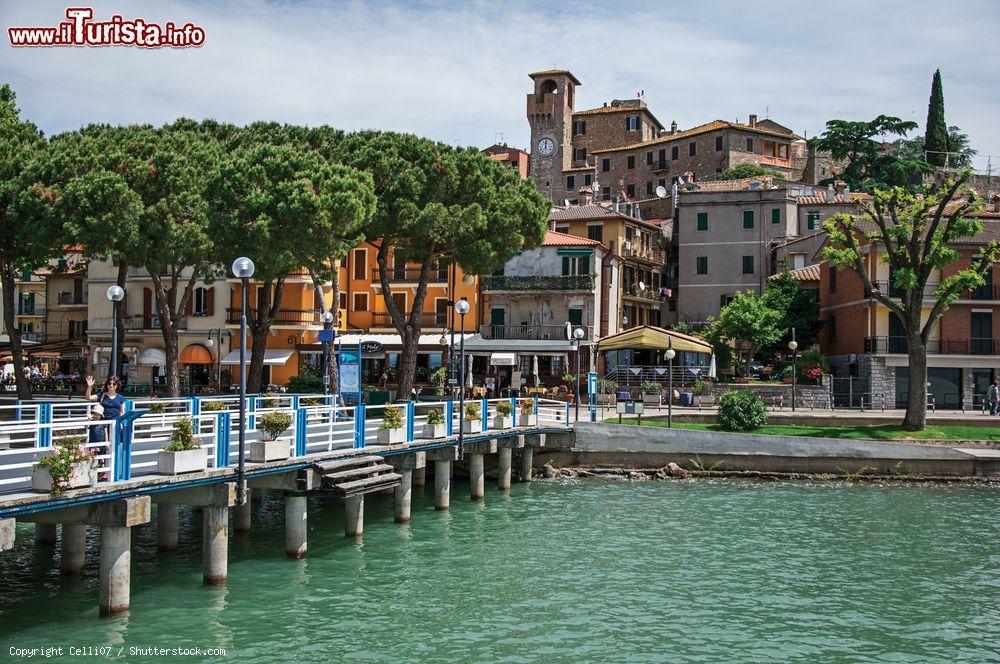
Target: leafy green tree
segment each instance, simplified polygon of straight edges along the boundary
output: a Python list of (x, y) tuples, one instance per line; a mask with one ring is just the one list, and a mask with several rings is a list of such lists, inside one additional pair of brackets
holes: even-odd
[[(931, 166), (921, 160), (907, 158), (894, 153), (886, 147), (885, 141), (893, 137), (903, 137), (917, 127), (916, 123), (891, 116), (880, 115), (871, 121), (851, 121), (835, 119), (827, 122), (827, 129), (821, 136), (810, 141), (818, 150), (829, 152), (834, 159), (847, 161), (847, 166), (836, 178), (842, 179), (855, 190), (873, 191), (877, 188), (896, 186), (909, 186), (919, 174), (933, 170)], [(821, 183), (825, 184), (833, 180), (828, 179)]]
[(472, 148), (455, 148), (411, 135), (370, 131), (347, 135), (338, 147), (340, 160), (371, 174), (377, 199), (376, 211), (364, 233), (376, 251), (382, 294), (391, 294), (390, 259), (418, 265), (419, 272), (409, 311), (402, 311), (391, 297), (384, 297), (386, 310), (402, 341), (399, 369), (399, 395), (408, 400), (415, 378), (418, 342), (423, 323), (421, 316), (431, 274), (440, 262), (453, 261), (471, 274), (489, 274), (525, 248), (541, 245), (546, 230), (549, 205), (531, 183)]
[(57, 222), (38, 201), (47, 199), (53, 193), (43, 187), (34, 187), (25, 175), (32, 161), (45, 151), (46, 143), (42, 134), (34, 124), (20, 118), (20, 112), (16, 105), (16, 95), (9, 85), (0, 85), (0, 286), (2, 290), (4, 323), (9, 337), (18, 397), (22, 399), (30, 398), (31, 387), (24, 375), (23, 349), (21, 333), (15, 320), (15, 282), (20, 273), (40, 267), (54, 256), (62, 244)]
[(802, 349), (808, 348), (816, 342), (820, 328), (819, 315), (819, 305), (815, 296), (816, 292), (803, 288), (801, 282), (793, 276), (789, 270), (785, 269), (775, 277), (766, 282), (763, 299), (765, 304), (779, 313), (780, 317), (778, 328), (781, 332), (781, 337), (773, 344), (768, 345), (764, 350), (771, 354), (787, 352), (787, 344), (791, 339), (791, 329), (795, 329), (796, 339)]
[[(948, 131), (948, 152), (945, 167), (952, 169), (960, 169), (971, 168), (973, 158), (979, 153), (972, 146), (968, 135), (956, 126), (949, 126)], [(899, 154), (907, 159), (922, 160), (925, 154), (925, 136), (915, 136), (914, 138), (902, 141)]]
[(775, 171), (767, 169), (755, 163), (744, 163), (729, 168), (722, 172), (717, 178), (721, 180), (728, 180), (741, 179), (755, 177), (773, 177), (782, 178), (783, 176)]
[(737, 342), (737, 348), (744, 354), (747, 374), (749, 375), (751, 361), (758, 350), (777, 342), (785, 331), (781, 328), (782, 318), (781, 312), (775, 309), (764, 295), (749, 290), (737, 294), (735, 298), (721, 310), (712, 336)]
[(935, 166), (943, 166), (947, 163), (948, 152), (950, 151), (948, 129), (945, 119), (944, 98), (940, 70), (936, 70), (933, 77), (926, 124), (924, 142), (924, 148), (926, 155), (925, 160)]
[(231, 153), (209, 184), (209, 197), (215, 232), (223, 263), (227, 266), (240, 255), (250, 256), (256, 263), (254, 280), (260, 284), (258, 294), (248, 313), (248, 326), (253, 340), (248, 379), (249, 391), (260, 391), (267, 335), (280, 310), (284, 284), (289, 274), (304, 269), (317, 274), (329, 269), (328, 260), (358, 239), (371, 216), (375, 203), (370, 176), (347, 166), (331, 163), (314, 150), (293, 143), (281, 145), (251, 141)]
[[(984, 229), (976, 217), (981, 207), (978, 197), (965, 186), (972, 173), (964, 171), (927, 196), (918, 196), (899, 188), (876, 192), (872, 203), (861, 202), (858, 215), (838, 214), (823, 222), (829, 238), (822, 254), (831, 265), (851, 271), (859, 277), (870, 296), (882, 304), (901, 322), (906, 334), (910, 389), (903, 426), (906, 430), (917, 431), (926, 427), (926, 395), (921, 388), (927, 381), (927, 345), (933, 330), (947, 308), (965, 292), (985, 283), (984, 275), (1000, 258), (1000, 247), (994, 242), (983, 248), (968, 268), (962, 269), (942, 280), (934, 292), (934, 303), (925, 315), (924, 300), (928, 279), (958, 259), (958, 253), (952, 245), (957, 240), (974, 237)], [(884, 291), (870, 277), (873, 267), (867, 257), (875, 253), (888, 265), (893, 288), (899, 291), (899, 297)]]

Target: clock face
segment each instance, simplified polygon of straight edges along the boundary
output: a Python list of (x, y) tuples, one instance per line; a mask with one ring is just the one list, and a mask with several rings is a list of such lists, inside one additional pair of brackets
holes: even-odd
[(548, 137), (544, 137), (538, 141), (537, 147), (539, 154), (543, 156), (550, 156), (554, 153), (556, 145), (554, 140)]

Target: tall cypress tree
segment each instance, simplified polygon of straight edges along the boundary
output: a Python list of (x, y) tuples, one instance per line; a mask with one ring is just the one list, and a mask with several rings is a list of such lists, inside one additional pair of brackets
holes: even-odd
[(936, 166), (945, 166), (947, 161), (948, 143), (948, 132), (945, 120), (943, 92), (940, 70), (936, 70), (933, 79), (926, 124), (925, 142), (926, 162)]

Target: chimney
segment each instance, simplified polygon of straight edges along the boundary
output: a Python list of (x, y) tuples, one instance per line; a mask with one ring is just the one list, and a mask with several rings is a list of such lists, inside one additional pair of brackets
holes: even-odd
[(756, 127), (757, 123), (757, 115), (755, 114), (750, 114), (749, 117), (749, 123), (748, 123), (750, 127)]
[(588, 205), (592, 202), (593, 194), (592, 188), (588, 186), (584, 186), (579, 189), (579, 196), (581, 205)]
[(671, 122), (670, 129), (670, 135), (675, 135), (677, 132), (677, 128), (678, 126), (675, 120)]
[(845, 183), (843, 191), (843, 195), (845, 202), (851, 202), (851, 191), (849, 185)]
[(834, 184), (836, 192), (842, 194), (847, 186), (846, 182), (842, 180), (837, 180)]
[(827, 188), (826, 195), (826, 203), (834, 203), (836, 194), (833, 184), (829, 184)]

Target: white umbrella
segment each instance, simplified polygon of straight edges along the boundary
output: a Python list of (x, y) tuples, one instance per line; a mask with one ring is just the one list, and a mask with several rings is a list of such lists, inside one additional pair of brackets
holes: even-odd
[(533, 373), (535, 381), (535, 385), (537, 388), (540, 384), (540, 380), (538, 364), (538, 357), (536, 354), (533, 358)]
[(468, 365), (468, 373), (466, 383), (467, 388), (471, 387), (473, 383), (473, 356), (469, 354), (467, 363)]
[(708, 372), (708, 376), (711, 378), (717, 378), (717, 371), (716, 358), (713, 352), (711, 356), (710, 364)]

